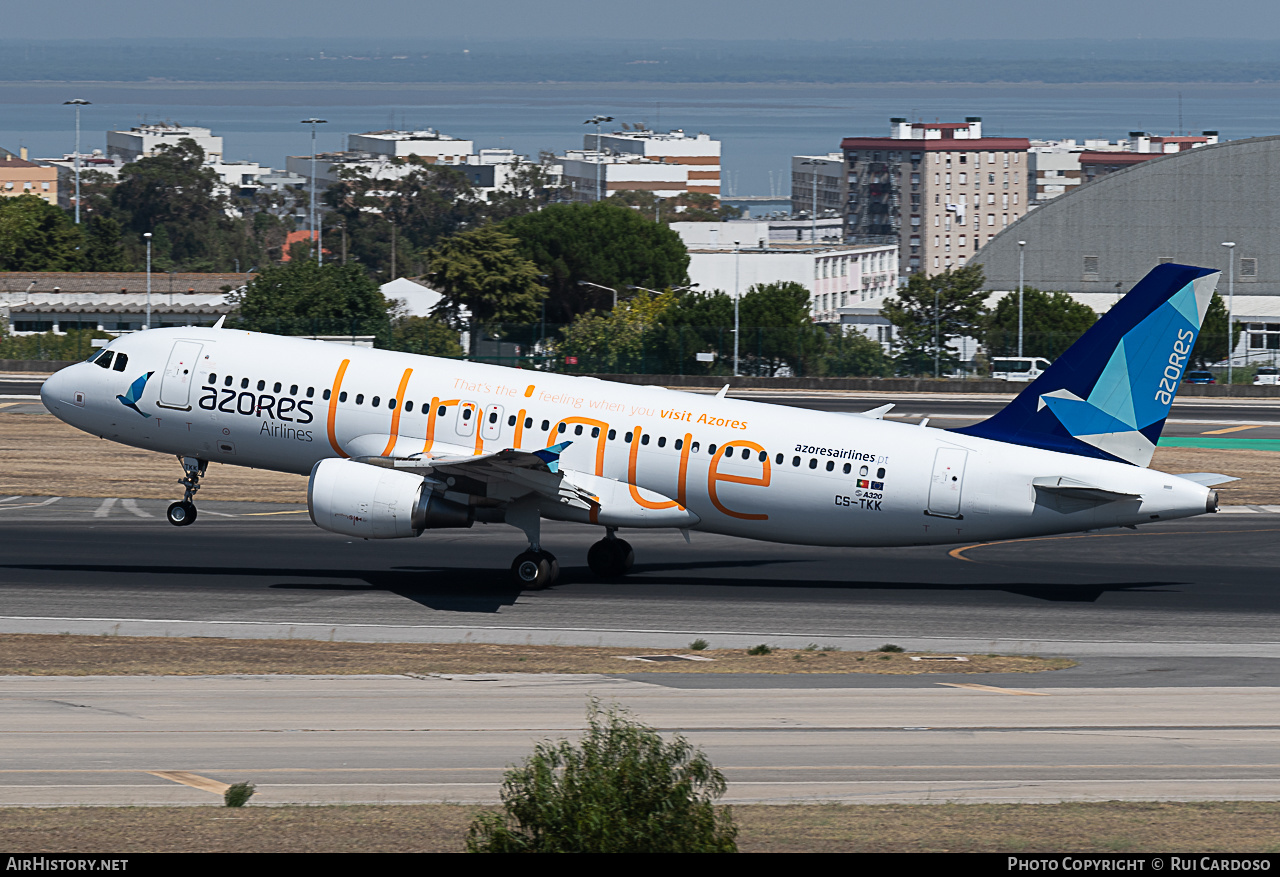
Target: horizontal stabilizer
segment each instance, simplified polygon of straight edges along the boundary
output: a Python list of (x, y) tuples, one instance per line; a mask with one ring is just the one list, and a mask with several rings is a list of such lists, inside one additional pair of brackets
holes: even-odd
[(1032, 483), (1035, 489), (1074, 499), (1089, 500), (1101, 503), (1140, 498), (1141, 494), (1116, 491), (1100, 487), (1065, 476), (1047, 476), (1033, 479)]
[(890, 403), (862, 412), (858, 412), (859, 416), (865, 417), (873, 419), (882, 420), (887, 413), (895, 407), (894, 403)]
[(1212, 487), (1217, 485), (1240, 480), (1239, 478), (1220, 474), (1210, 473), (1189, 473), (1187, 474), (1179, 474), (1178, 477), (1188, 480), (1206, 487)]

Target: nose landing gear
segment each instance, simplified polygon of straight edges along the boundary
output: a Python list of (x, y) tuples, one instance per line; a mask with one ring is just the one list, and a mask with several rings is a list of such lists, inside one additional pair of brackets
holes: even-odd
[(200, 488), (199, 480), (205, 474), (208, 462), (192, 457), (179, 457), (184, 470), (185, 477), (178, 482), (185, 487), (184, 500), (169, 505), (166, 516), (169, 522), (175, 526), (188, 526), (197, 519), (197, 510), (192, 498)]

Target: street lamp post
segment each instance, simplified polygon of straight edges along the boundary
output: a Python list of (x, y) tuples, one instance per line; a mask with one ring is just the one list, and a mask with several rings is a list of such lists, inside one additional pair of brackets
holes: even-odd
[(1027, 241), (1018, 241), (1019, 265), (1018, 298), (1019, 309), (1018, 326), (1018, 358), (1024, 357), (1024, 298), (1023, 294), (1024, 286), (1024, 249)]
[(739, 307), (740, 297), (740, 273), (739, 269), (740, 263), (740, 241), (734, 241), (735, 257), (734, 306), (734, 376), (740, 376), (739, 362), (740, 311)]
[(613, 117), (597, 115), (589, 119), (584, 121), (584, 124), (594, 124), (596, 127), (596, 148), (595, 152), (596, 166), (596, 174), (595, 201), (601, 201), (601, 142), (600, 123), (613, 121)]
[(145, 329), (151, 329), (151, 275), (152, 253), (152, 232), (147, 232), (143, 235), (146, 242), (146, 316)]
[(1234, 297), (1234, 249), (1237, 244), (1233, 241), (1221, 243), (1228, 249), (1229, 259), (1229, 292), (1227, 338), (1228, 358), (1228, 386), (1232, 385), (1233, 373), (1234, 347), (1233, 305)]
[(578, 281), (576, 285), (595, 288), (605, 291), (611, 292), (613, 297), (613, 308), (616, 309), (618, 301), (618, 291), (614, 288), (605, 286), (585, 281)]
[(82, 106), (88, 105), (92, 103), (81, 98), (68, 101), (64, 101), (64, 105), (71, 105), (75, 107), (76, 117), (76, 132), (74, 165), (75, 187), (75, 224), (80, 224), (81, 207), (80, 184), (80, 111)]
[(934, 338), (935, 354), (935, 369), (934, 378), (938, 380), (940, 373), (940, 359), (939, 336), (939, 290), (935, 287), (935, 305), (934, 312), (935, 334)]
[(308, 221), (308, 230), (313, 242), (313, 257), (318, 255), (318, 244), (315, 240), (316, 230), (316, 125), (327, 123), (325, 119), (313, 118), (302, 120), (301, 124), (309, 124), (311, 128), (311, 160), (310, 201)]

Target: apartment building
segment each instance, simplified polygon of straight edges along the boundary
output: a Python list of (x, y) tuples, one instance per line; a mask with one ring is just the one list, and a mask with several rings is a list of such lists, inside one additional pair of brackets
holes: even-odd
[(966, 264), (983, 244), (1027, 212), (1030, 183), (1027, 157), (1030, 143), (1027, 138), (984, 137), (981, 117), (969, 117), (962, 123), (914, 123), (902, 118), (892, 118), (889, 137), (852, 137), (842, 140), (848, 188), (845, 216), (845, 239), (859, 243), (896, 243), (903, 274), (939, 272)]
[(1102, 139), (1043, 141), (1031, 141), (1029, 158), (1033, 189), (1031, 193), (1032, 206), (1039, 206), (1085, 183), (1163, 155), (1172, 154), (1215, 144), (1219, 141), (1217, 131), (1205, 131), (1200, 135), (1176, 135), (1158, 136), (1143, 132), (1129, 132), (1129, 138), (1112, 142)]
[(27, 160), (25, 147), (19, 156), (6, 150), (0, 150), (0, 195), (7, 197), (31, 195), (41, 198), (51, 204), (58, 204), (58, 169)]
[[(837, 152), (823, 155), (800, 155), (791, 157), (791, 212), (793, 217), (812, 220), (841, 217), (848, 199), (848, 176), (845, 171), (845, 159), (843, 153)], [(815, 232), (819, 241), (830, 238), (822, 232), (828, 229), (817, 230), (815, 224), (804, 239), (813, 241)], [(839, 242), (842, 238), (843, 230), (842, 226), (833, 240)]]
[[(665, 133), (643, 130), (621, 131), (600, 135), (598, 149), (602, 154), (620, 156), (636, 156), (657, 163), (684, 167), (687, 171), (685, 179), (685, 192), (709, 194), (718, 199), (721, 193), (721, 142), (704, 133), (689, 136), (682, 130), (677, 129)], [(597, 150), (596, 134), (584, 134), (584, 150)]]
[(182, 125), (170, 122), (138, 125), (127, 131), (107, 131), (107, 153), (109, 157), (117, 157), (126, 163), (136, 161), (141, 158), (154, 155), (160, 145), (177, 146), (181, 140), (190, 139), (196, 142), (204, 152), (206, 162), (211, 164), (220, 162), (223, 157), (223, 137), (214, 136), (209, 128)]

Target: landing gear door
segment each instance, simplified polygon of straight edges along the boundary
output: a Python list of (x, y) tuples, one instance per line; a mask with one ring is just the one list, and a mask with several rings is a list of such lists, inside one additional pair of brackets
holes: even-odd
[(960, 507), (967, 453), (963, 448), (944, 447), (937, 450), (931, 478), (927, 513), (936, 516), (954, 518), (962, 518)]
[(163, 375), (158, 404), (162, 407), (180, 410), (190, 410), (191, 406), (189, 400), (191, 386), (196, 376), (196, 370), (202, 345), (196, 341), (175, 341)]

